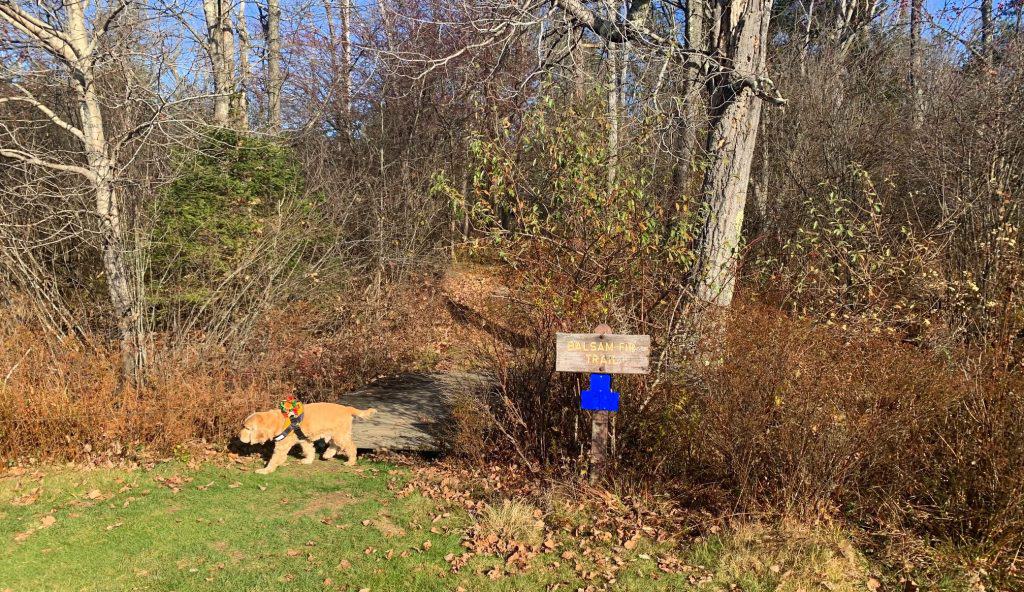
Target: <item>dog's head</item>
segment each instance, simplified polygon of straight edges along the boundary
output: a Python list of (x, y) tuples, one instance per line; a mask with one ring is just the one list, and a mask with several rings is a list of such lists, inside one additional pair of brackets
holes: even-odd
[(243, 426), (238, 436), (240, 441), (247, 444), (261, 444), (266, 442), (274, 437), (284, 429), (282, 425), (282, 414), (276, 411), (252, 412), (243, 422)]

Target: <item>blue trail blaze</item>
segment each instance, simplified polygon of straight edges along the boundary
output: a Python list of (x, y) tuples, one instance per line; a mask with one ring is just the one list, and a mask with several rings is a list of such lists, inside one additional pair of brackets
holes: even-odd
[(581, 408), (585, 410), (604, 411), (618, 411), (619, 407), (619, 393), (611, 390), (611, 375), (602, 373), (590, 373), (590, 388), (581, 392)]

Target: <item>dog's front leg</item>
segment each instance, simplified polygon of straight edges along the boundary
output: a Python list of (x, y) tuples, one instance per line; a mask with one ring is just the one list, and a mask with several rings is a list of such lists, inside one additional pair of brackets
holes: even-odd
[(267, 464), (264, 468), (256, 470), (255, 473), (260, 474), (268, 474), (273, 472), (277, 468), (285, 463), (287, 459), (287, 455), (291, 448), (296, 444), (297, 440), (292, 434), (280, 441), (276, 442), (272, 455)]
[(305, 440), (301, 440), (299, 443), (303, 452), (302, 464), (312, 464), (315, 459), (315, 446), (311, 441)]

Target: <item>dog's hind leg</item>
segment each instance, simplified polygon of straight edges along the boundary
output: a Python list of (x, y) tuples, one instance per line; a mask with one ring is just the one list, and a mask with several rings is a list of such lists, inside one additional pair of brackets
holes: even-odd
[(334, 458), (340, 449), (334, 441), (333, 441), (329, 435), (326, 439), (327, 441), (327, 448), (323, 451), (322, 459), (327, 460)]
[(341, 443), (347, 459), (345, 465), (352, 466), (356, 464), (357, 449), (351, 436), (349, 436)]
[(312, 441), (306, 440), (300, 440), (299, 443), (302, 449), (303, 457), (300, 462), (303, 464), (312, 464), (315, 459), (315, 447)]

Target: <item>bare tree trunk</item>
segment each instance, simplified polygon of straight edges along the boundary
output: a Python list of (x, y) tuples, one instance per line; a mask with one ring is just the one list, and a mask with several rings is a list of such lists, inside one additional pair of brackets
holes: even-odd
[(981, 0), (981, 36), (982, 54), (986, 70), (990, 70), (993, 66), (993, 31), (992, 8), (992, 0)]
[(584, 37), (582, 29), (574, 29), (571, 33), (573, 78), (573, 96), (577, 104), (586, 99), (587, 91), (587, 51), (584, 45)]
[[(810, 0), (806, 15), (807, 20), (804, 33), (804, 37), (800, 53), (800, 72), (802, 76), (806, 76), (806, 63), (811, 41), (811, 31), (812, 31), (815, 0)], [(837, 8), (837, 13), (845, 13), (845, 0), (839, 0)]]
[(233, 107), (236, 118), (236, 127), (245, 130), (249, 128), (248, 121), (248, 92), (250, 88), (252, 75), (249, 60), (249, 56), (251, 49), (247, 17), (247, 0), (239, 0), (237, 17), (235, 27), (238, 33), (239, 72), (238, 76), (239, 80), (236, 105)]
[(125, 234), (114, 179), (116, 168), (105, 134), (103, 116), (93, 75), (92, 46), (85, 24), (84, 1), (67, 3), (66, 8), (68, 19), (67, 29), (70, 43), (79, 57), (75, 66), (79, 96), (79, 113), (81, 125), (81, 136), (95, 199), (95, 209), (99, 222), (99, 231), (102, 242), (101, 256), (108, 293), (114, 312), (120, 340), (123, 366), (126, 376), (134, 379), (145, 363), (145, 340), (138, 322), (139, 306), (129, 284), (129, 267), (127, 263)]
[(617, 177), (620, 147), (619, 142), (619, 131), (620, 119), (619, 115), (620, 79), (620, 49), (609, 44), (607, 66), (607, 107), (608, 128), (607, 143), (608, 149), (607, 172), (607, 187), (609, 194), (613, 191)]
[(922, 47), (922, 34), (923, 0), (911, 0), (910, 27), (910, 85), (912, 108), (912, 122), (915, 128), (922, 126), (924, 111), (923, 90), (921, 86), (923, 62)]
[(283, 76), (281, 62), (280, 22), (281, 16), (280, 0), (268, 0), (267, 28), (265, 32), (267, 47), (268, 86), (268, 113), (269, 125), (272, 131), (279, 131), (282, 125), (281, 98), (283, 83)]
[(711, 80), (710, 127), (706, 147), (710, 162), (705, 172), (702, 189), (706, 211), (698, 251), (698, 260), (694, 279), (696, 294), (700, 300), (723, 307), (730, 306), (734, 293), (744, 211), (761, 111), (761, 101), (746, 83), (746, 79), (756, 76), (765, 69), (771, 0), (726, 0), (717, 6), (715, 49), (725, 55), (737, 69), (732, 72), (720, 73)]
[(213, 120), (216, 125), (228, 127), (231, 122), (231, 106), (236, 92), (234, 72), (235, 65), (234, 46), (234, 39), (231, 22), (230, 0), (203, 0), (204, 13), (207, 29), (206, 50), (210, 58), (215, 92), (214, 113)]
[(345, 114), (349, 121), (348, 125), (351, 132), (352, 102), (352, 75), (353, 65), (352, 58), (351, 35), (352, 0), (341, 0), (341, 30), (343, 50), (343, 93), (345, 109)]
[[(700, 90), (702, 72), (695, 64), (687, 68), (681, 100), (682, 109), (677, 136), (677, 163), (673, 170), (673, 186), (677, 192), (681, 192), (692, 168), (697, 138), (697, 130), (704, 118), (702, 112), (703, 102)], [(688, 0), (686, 10), (686, 39), (688, 48), (700, 51), (706, 51), (708, 46), (706, 24), (707, 5), (705, 0)]]
[(388, 50), (392, 50), (394, 47), (393, 36), (392, 37), (393, 26), (389, 12), (386, 4), (388, 0), (377, 0), (378, 7), (381, 18), (381, 23), (385, 40), (385, 45)]

